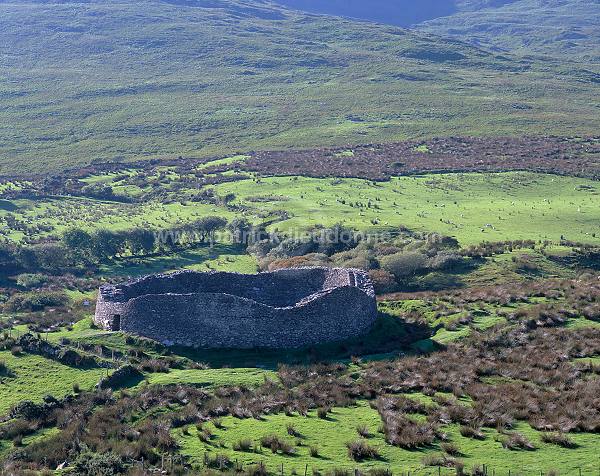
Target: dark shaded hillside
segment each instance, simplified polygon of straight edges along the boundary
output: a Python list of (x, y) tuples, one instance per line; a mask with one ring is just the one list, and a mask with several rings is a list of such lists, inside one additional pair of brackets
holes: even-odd
[(362, 0), (276, 0), (281, 4), (293, 8), (310, 12), (349, 17), (401, 26), (407, 26), (443, 16), (450, 15), (458, 11), (455, 0), (423, 0), (416, 2), (412, 0), (373, 0), (366, 2)]
[(485, 8), (496, 7), (512, 3), (518, 0), (422, 0), (418, 1), (410, 0), (372, 0), (368, 1), (360, 0), (274, 0), (280, 4), (288, 7), (310, 12), (347, 17), (406, 27), (429, 20), (447, 16), (464, 11), (477, 11)]
[(570, 59), (582, 59), (600, 62), (600, 0), (518, 0), (506, 5), (499, 5), (495, 8), (483, 9), (472, 8), (448, 17), (433, 19), (420, 27), (425, 31), (450, 36), (492, 49), (516, 52), (524, 54), (542, 54), (557, 55)]
[(310, 12), (342, 16), (406, 27), (413, 26), (435, 34), (452, 37), (491, 49), (506, 51), (515, 51), (525, 54), (543, 54), (560, 55), (570, 59), (593, 58), (596, 62), (600, 56), (600, 2), (596, 0), (428, 0), (416, 2), (411, 0), (375, 0), (368, 2), (360, 0), (276, 0), (280, 4)]
[(291, 11), (266, 2), (225, 0), (173, 0), (91, 1), (85, 3), (16, 1), (0, 4), (0, 174), (42, 172), (89, 163), (163, 157), (222, 155), (240, 151), (352, 144), (452, 135), (594, 134), (600, 124), (594, 74), (492, 54), (457, 41), (391, 27)]

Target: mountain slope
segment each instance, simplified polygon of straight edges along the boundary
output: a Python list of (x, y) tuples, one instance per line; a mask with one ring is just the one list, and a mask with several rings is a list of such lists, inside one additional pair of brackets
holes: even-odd
[(406, 27), (429, 20), (447, 16), (464, 11), (475, 11), (489, 7), (495, 7), (511, 3), (517, 0), (380, 0), (275, 0), (275, 2), (288, 7), (309, 12), (346, 17)]
[(367, 2), (363, 0), (276, 0), (277, 3), (300, 10), (316, 13), (348, 17), (406, 27), (424, 21), (452, 14), (459, 11), (455, 0), (421, 0), (417, 2), (413, 0), (371, 0)]
[(591, 59), (597, 62), (600, 57), (600, 0), (425, 0), (417, 2), (410, 0), (374, 0), (367, 2), (360, 0), (275, 0), (280, 4), (311, 12), (343, 16), (406, 27), (411, 26), (436, 34), (453, 37), (492, 49), (530, 54), (560, 55), (572, 59)]
[(336, 145), (449, 135), (504, 135), (534, 133), (593, 134), (599, 129), (597, 84), (592, 73), (495, 55), (459, 42), (391, 27), (296, 12), (266, 2), (246, 0), (104, 0), (47, 2), (14, 0), (0, 3), (0, 174), (42, 172), (97, 161), (129, 160), (149, 157), (219, 155), (256, 149)]
[(473, 9), (460, 12), (448, 17), (433, 19), (420, 26), (421, 30), (469, 41), (487, 48), (529, 54), (557, 55), (572, 59), (591, 60), (600, 63), (600, 0), (519, 0), (495, 8)]

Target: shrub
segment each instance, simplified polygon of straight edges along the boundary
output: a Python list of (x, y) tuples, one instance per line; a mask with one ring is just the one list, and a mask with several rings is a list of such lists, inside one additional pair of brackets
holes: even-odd
[(205, 456), (205, 463), (209, 468), (216, 469), (220, 470), (229, 468), (231, 465), (231, 460), (227, 455), (223, 454), (218, 454), (213, 457)]
[(248, 452), (252, 451), (253, 445), (253, 444), (252, 440), (248, 439), (242, 439), (233, 444), (233, 449), (236, 451)]
[(11, 371), (10, 370), (5, 362), (0, 360), (0, 376), (3, 377), (9, 376), (11, 375)]
[(459, 447), (456, 444), (452, 443), (442, 443), (441, 446), (442, 450), (446, 453), (451, 456), (459, 456), (461, 455), (461, 451)]
[(464, 425), (460, 427), (460, 434), (464, 437), (479, 440), (485, 440), (485, 435), (481, 430), (481, 429), (471, 426)]
[(274, 453), (278, 453), (276, 452), (280, 449), (281, 441), (277, 435), (270, 434), (272, 435), (267, 435), (262, 437), (260, 441), (262, 447), (269, 448)]
[(511, 450), (536, 450), (535, 446), (522, 434), (517, 432), (514, 432), (507, 435), (500, 440), (504, 448)]
[(369, 470), (368, 475), (369, 476), (392, 476), (392, 472), (387, 468), (373, 468)]
[(0, 429), (0, 439), (5, 440), (13, 440), (17, 437), (23, 437), (34, 433), (36, 428), (34, 424), (27, 421), (19, 418), (20, 419), (15, 419), (3, 425)]
[(361, 439), (353, 442), (347, 443), (348, 453), (349, 457), (355, 461), (362, 461), (368, 459), (376, 459), (380, 457), (379, 451), (375, 448), (369, 445), (364, 439)]
[(368, 426), (363, 424), (359, 425), (358, 425), (356, 429), (358, 434), (362, 437), (365, 438), (369, 438), (370, 436), (370, 431)]
[(208, 428), (205, 428), (201, 430), (197, 431), (198, 437), (203, 443), (209, 443), (213, 436), (211, 432)]
[(212, 420), (214, 426), (218, 429), (224, 429), (225, 427), (221, 418), (216, 418)]
[(73, 470), (71, 474), (80, 476), (93, 474), (103, 476), (105, 475), (120, 474), (125, 471), (125, 465), (121, 457), (112, 453), (102, 454), (90, 453), (83, 453), (78, 456), (73, 465)]
[(443, 454), (431, 454), (433, 455), (428, 455), (421, 459), (424, 466), (439, 467), (453, 467), (456, 465), (456, 461), (454, 459), (450, 458)]
[(19, 356), (23, 354), (23, 348), (19, 346), (13, 346), (11, 349), (11, 354), (14, 356)]
[(380, 409), (384, 422), (386, 441), (392, 445), (411, 450), (428, 446), (432, 444), (436, 438), (436, 427), (430, 423), (422, 423), (409, 418), (401, 414), (397, 414)]
[(28, 289), (37, 288), (41, 287), (48, 282), (48, 277), (42, 274), (22, 274), (17, 277), (17, 285)]
[(577, 444), (567, 435), (563, 433), (545, 433), (541, 435), (541, 440), (545, 443), (557, 445), (566, 448), (576, 448)]
[(383, 269), (378, 269), (369, 271), (369, 276), (374, 286), (375, 290), (377, 294), (382, 294), (392, 292), (397, 289), (397, 285), (396, 280), (394, 275), (388, 271)]
[(163, 359), (149, 359), (141, 362), (141, 367), (144, 371), (152, 373), (169, 373), (169, 363)]
[(296, 430), (295, 426), (291, 423), (290, 423), (286, 425), (286, 428), (288, 435), (295, 437), (296, 437), (300, 436), (299, 432)]
[(318, 447), (316, 446), (311, 446), (310, 445), (309, 450), (311, 457), (316, 458), (318, 458), (320, 455), (320, 451)]
[(383, 257), (381, 260), (381, 267), (394, 275), (397, 279), (406, 278), (423, 272), (427, 267), (427, 260), (426, 256), (419, 252), (407, 252), (403, 253), (399, 253)]
[(11, 296), (4, 306), (6, 311), (13, 312), (36, 311), (40, 311), (47, 307), (56, 306), (61, 306), (67, 303), (69, 299), (65, 293), (52, 291), (32, 291), (25, 293), (18, 293)]
[(326, 419), (328, 418), (329, 408), (323, 407), (321, 407), (317, 409), (317, 412), (318, 418), (322, 419)]
[(264, 462), (261, 461), (255, 465), (250, 467), (246, 469), (246, 475), (249, 476), (267, 476), (268, 472), (264, 463)]

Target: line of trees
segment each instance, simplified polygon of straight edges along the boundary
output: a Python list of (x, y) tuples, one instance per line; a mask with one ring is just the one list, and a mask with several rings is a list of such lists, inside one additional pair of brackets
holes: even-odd
[(226, 219), (214, 216), (208, 216), (182, 226), (156, 231), (140, 228), (123, 231), (112, 231), (104, 229), (97, 230), (91, 233), (79, 228), (67, 230), (62, 236), (61, 243), (81, 261), (102, 262), (125, 256), (145, 256), (157, 252), (165, 252), (182, 249), (204, 244), (214, 239), (215, 232), (226, 229), (228, 223)]
[(225, 219), (214, 216), (207, 216), (186, 225), (157, 231), (139, 228), (123, 231), (114, 231), (103, 229), (92, 231), (76, 228), (66, 230), (58, 241), (25, 246), (8, 242), (0, 243), (0, 270), (8, 276), (22, 272), (57, 274), (69, 272), (83, 271), (95, 265), (123, 257), (134, 256), (141, 257), (156, 253), (163, 253), (200, 246), (213, 241), (216, 233), (228, 228), (235, 238), (238, 229), (248, 226), (246, 222), (238, 220), (228, 223)]

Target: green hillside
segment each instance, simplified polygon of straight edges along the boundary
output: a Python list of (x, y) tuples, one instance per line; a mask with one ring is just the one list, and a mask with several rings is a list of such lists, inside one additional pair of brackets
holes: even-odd
[(540, 54), (557, 55), (570, 59), (578, 59), (597, 63), (600, 62), (600, 2), (596, 0), (519, 0), (511, 2), (499, 2), (508, 4), (487, 8), (483, 8), (475, 2), (465, 2), (468, 9), (450, 16), (431, 20), (419, 27), (424, 31), (458, 38), (488, 48), (525, 54)]
[(496, 55), (455, 41), (391, 27), (300, 13), (257, 1), (201, 1), (103, 1), (50, 3), (27, 1), (0, 2), (0, 175), (42, 172), (98, 161), (127, 160), (136, 158), (220, 155), (243, 150), (332, 145), (451, 135), (594, 134), (600, 126), (597, 77), (580, 69)]

